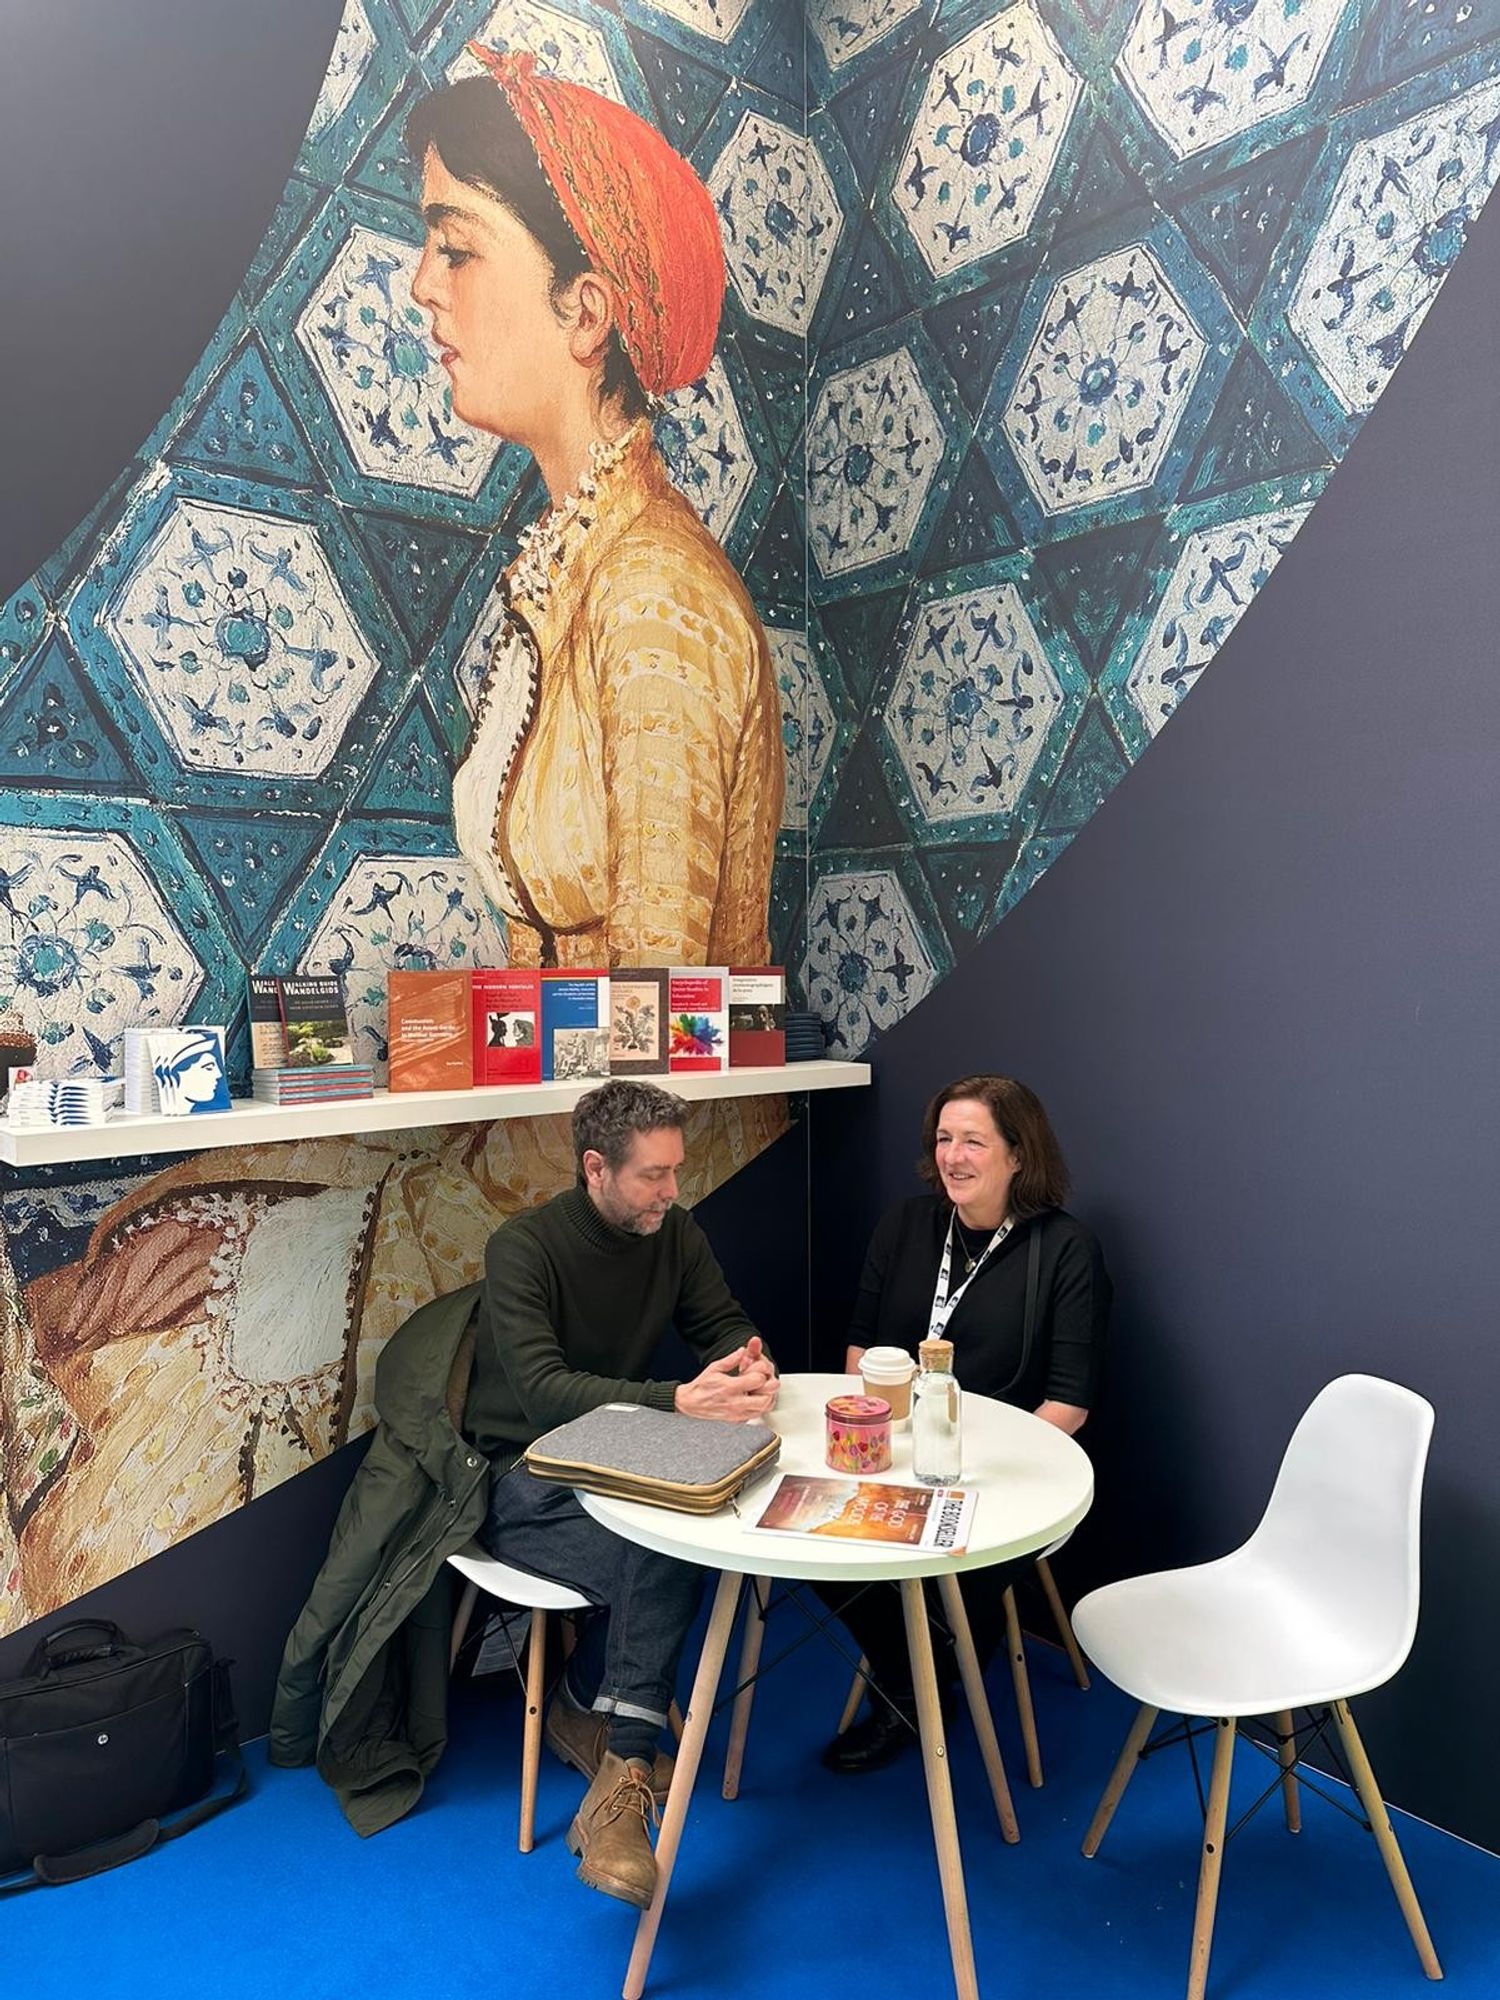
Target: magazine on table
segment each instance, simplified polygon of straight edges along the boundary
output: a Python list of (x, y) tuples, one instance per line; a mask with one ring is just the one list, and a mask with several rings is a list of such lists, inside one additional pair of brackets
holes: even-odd
[(805, 1475), (782, 1473), (753, 1528), (766, 1532), (846, 1539), (924, 1552), (959, 1554), (967, 1549), (977, 1500), (977, 1491), (954, 1486), (908, 1486), (829, 1475)]

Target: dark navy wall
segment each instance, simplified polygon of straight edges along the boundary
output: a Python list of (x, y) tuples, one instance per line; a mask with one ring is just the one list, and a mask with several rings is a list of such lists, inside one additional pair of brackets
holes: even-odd
[(1101, 1235), (1118, 1290), (1107, 1410), (1091, 1431), (1099, 1473), (1097, 1510), (1065, 1561), (1070, 1585), (1222, 1552), (1253, 1526), (1298, 1413), (1325, 1380), (1348, 1369), (1383, 1373), (1426, 1394), (1438, 1411), (1426, 1506), (1423, 1618), (1413, 1658), (1395, 1686), (1361, 1704), (1371, 1756), (1390, 1797), (1441, 1825), (1500, 1848), (1500, 1753), (1486, 1724), (1500, 1625), (1492, 1580), (1500, 1537), (1497, 1215), (1500, 1211), (1500, 793), (1494, 766), (1500, 734), (1500, 211), (1481, 219), (1426, 327), (1279, 570), (1172, 723), (1055, 866), (962, 967), (876, 1047), (877, 1091), (816, 1108), (813, 1318), (830, 1354), (837, 1348), (863, 1239), (882, 1203), (908, 1191), (922, 1101), (951, 1075), (991, 1067), (1026, 1077), (1048, 1102), (1077, 1178), (1076, 1208)]

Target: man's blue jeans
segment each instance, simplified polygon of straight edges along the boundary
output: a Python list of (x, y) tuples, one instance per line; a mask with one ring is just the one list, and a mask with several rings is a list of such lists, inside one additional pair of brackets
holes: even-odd
[(644, 1549), (604, 1528), (583, 1510), (570, 1488), (538, 1479), (520, 1464), (493, 1481), (488, 1517), (478, 1539), (492, 1555), (518, 1568), (574, 1588), (602, 1610), (588, 1622), (568, 1668), (569, 1684), (577, 1697), (608, 1717), (608, 1745), (617, 1756), (652, 1758), (674, 1694), (681, 1649), (700, 1600), (704, 1573), (700, 1568)]

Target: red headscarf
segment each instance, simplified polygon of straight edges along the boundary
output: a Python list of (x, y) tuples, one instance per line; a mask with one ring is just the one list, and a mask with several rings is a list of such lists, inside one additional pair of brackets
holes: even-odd
[(504, 54), (472, 41), (468, 46), (503, 90), (535, 150), (540, 165), (590, 262), (613, 291), (622, 342), (646, 393), (659, 396), (694, 382), (705, 373), (713, 352), (725, 287), (723, 249), (711, 196), (691, 165), (647, 122), (623, 106), (582, 86), (540, 72), (530, 53)]

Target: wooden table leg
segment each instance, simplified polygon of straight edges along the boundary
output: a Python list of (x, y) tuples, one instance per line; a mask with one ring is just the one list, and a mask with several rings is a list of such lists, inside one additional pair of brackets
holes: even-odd
[(753, 1577), (745, 1605), (745, 1626), (737, 1677), (738, 1693), (733, 1704), (729, 1739), (722, 1784), (722, 1797), (728, 1801), (737, 1798), (750, 1716), (754, 1698), (754, 1676), (758, 1668), (770, 1596), (770, 1581)]
[(1295, 1775), (1297, 1756), (1293, 1714), (1289, 1711), (1279, 1712), (1275, 1719), (1278, 1742), (1278, 1759), (1282, 1774), (1281, 1785), (1286, 1829), (1293, 1834), (1301, 1833), (1299, 1789)]
[(1035, 1563), (1036, 1572), (1048, 1602), (1060, 1640), (1068, 1656), (1077, 1686), (1087, 1692), (1091, 1684), (1084, 1660), (1074, 1634), (1070, 1618), (1064, 1605), (1047, 1556), (1038, 1556)]
[(863, 1654), (855, 1671), (835, 1735), (842, 1735), (848, 1730), (854, 1721), (865, 1693), (869, 1666), (867, 1659)]
[(542, 1738), (546, 1648), (547, 1613), (540, 1609), (532, 1609), (526, 1684), (526, 1712), (523, 1733), (522, 1777), (518, 1847), (523, 1854), (533, 1850), (536, 1799)]
[(1003, 1599), (1013, 1682), (1029, 1782), (1035, 1788), (1041, 1787), (1044, 1781), (1023, 1639), (1013, 1587), (1006, 1588)]
[(1217, 1725), (1198, 1887), (1188, 1986), (1188, 2000), (1204, 2000), (1211, 1949), (1227, 1817), (1236, 1726), (1233, 1718), (1220, 1718)]
[(1004, 1840), (1012, 1845), (1020, 1840), (1019, 1829), (968, 1620), (957, 1577), (951, 1574), (940, 1577), (940, 1590), (952, 1633), (961, 1675), (979, 1742)]
[(932, 1823), (958, 2000), (979, 2000), (962, 1867), (939, 1697), (922, 1583), (917, 1579), (903, 1579), (900, 1586)]
[(641, 1914), (623, 1989), (623, 2000), (641, 2000), (658, 1929), (728, 1647), (740, 1590), (740, 1575), (724, 1571), (720, 1577), (691, 1695), (656, 1847), (657, 1885), (651, 1905)]
[(1431, 1980), (1441, 1980), (1444, 1975), (1371, 1766), (1346, 1701), (1339, 1700), (1331, 1706), (1356, 1789), (1426, 1976)]

